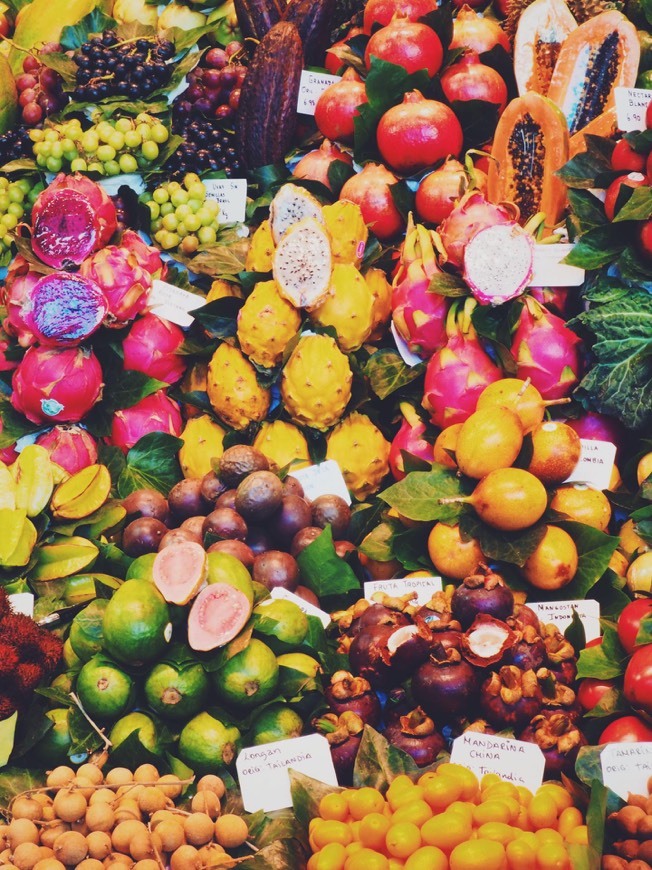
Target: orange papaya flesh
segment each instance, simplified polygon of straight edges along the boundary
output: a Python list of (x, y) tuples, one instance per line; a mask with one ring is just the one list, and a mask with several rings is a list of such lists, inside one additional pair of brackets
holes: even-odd
[(569, 142), (569, 160), (578, 154), (587, 150), (585, 135), (594, 135), (606, 138), (611, 138), (617, 133), (617, 115), (615, 105), (609, 109), (596, 117), (580, 130), (571, 136)]
[(578, 25), (564, 0), (535, 0), (521, 12), (514, 40), (514, 69), (519, 95), (532, 91), (547, 95), (553, 71), (563, 43), (566, 38)]

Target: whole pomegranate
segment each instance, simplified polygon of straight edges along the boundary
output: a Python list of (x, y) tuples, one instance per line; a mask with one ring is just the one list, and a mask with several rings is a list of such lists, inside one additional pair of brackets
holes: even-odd
[(130, 407), (116, 411), (113, 417), (109, 442), (113, 445), (118, 447), (125, 453), (130, 449), (145, 435), (154, 432), (163, 432), (179, 437), (183, 428), (183, 424), (178, 404), (167, 396), (163, 390), (159, 390)]
[(348, 40), (352, 39), (355, 36), (363, 33), (362, 27), (351, 27), (343, 39), (339, 40), (329, 47), (325, 54), (324, 66), (327, 71), (334, 75), (339, 74), (344, 64), (344, 62), (338, 55), (336, 50), (347, 47)]
[(373, 25), (378, 23), (382, 26), (388, 25), (393, 18), (398, 13), (412, 21), (416, 21), (436, 9), (438, 5), (437, 0), (368, 0), (364, 8), (363, 28), (365, 34), (371, 34)]
[(359, 114), (358, 107), (362, 104), (368, 102), (364, 82), (347, 79), (343, 79), (328, 86), (320, 95), (315, 106), (315, 121), (320, 132), (328, 139), (349, 143), (353, 141), (355, 116)]
[(452, 158), (445, 161), (443, 165), (423, 178), (418, 187), (415, 198), (415, 208), (420, 219), (437, 226), (451, 213), (456, 203), (469, 186), (469, 179), (464, 166), (456, 159)]
[(340, 161), (349, 166), (352, 166), (352, 159), (350, 155), (342, 150), (335, 144), (326, 138), (318, 149), (312, 150), (302, 157), (294, 168), (293, 173), (295, 177), (308, 179), (320, 182), (325, 185), (328, 189), (332, 189), (328, 177), (328, 172), (333, 162)]
[(425, 68), (431, 78), (439, 71), (443, 60), (443, 49), (439, 38), (433, 29), (424, 24), (404, 18), (394, 18), (388, 25), (377, 30), (370, 38), (365, 51), (365, 64), (369, 70), (372, 56), (402, 66), (409, 74)]
[(479, 54), (489, 51), (496, 46), (501, 45), (506, 51), (511, 52), (509, 38), (496, 19), (486, 16), (480, 16), (470, 5), (464, 4), (453, 21), (453, 36), (449, 48), (454, 49), (466, 48), (471, 49)]
[(477, 52), (468, 49), (459, 61), (449, 66), (441, 76), (441, 85), (447, 99), (452, 103), (456, 101), (466, 102), (472, 100), (480, 100), (498, 106), (498, 114), (502, 113), (506, 105), (508, 95), (506, 83), (497, 71), (482, 63)]
[(425, 98), (417, 89), (406, 93), (402, 103), (392, 107), (381, 117), (376, 131), (378, 148), (384, 160), (395, 170), (408, 174), (418, 171), (436, 163), (451, 154), (459, 156), (463, 143), (463, 133), (460, 123), (450, 108), (443, 103)]
[(379, 239), (384, 240), (391, 238), (404, 228), (405, 222), (393, 201), (389, 185), (397, 184), (398, 178), (381, 164), (368, 163), (355, 175), (344, 184), (340, 193), (339, 199), (352, 201), (359, 205), (364, 220)]

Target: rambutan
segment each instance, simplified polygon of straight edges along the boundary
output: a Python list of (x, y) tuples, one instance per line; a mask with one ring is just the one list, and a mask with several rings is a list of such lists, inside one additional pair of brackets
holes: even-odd
[(0, 620), (4, 619), (8, 615), (12, 612), (11, 605), (7, 594), (4, 588), (0, 587)]
[(19, 662), (18, 654), (15, 647), (3, 641), (0, 641), (0, 674), (12, 672), (17, 666)]
[(45, 630), (41, 629), (40, 632), (39, 644), (41, 652), (41, 658), (42, 664), (46, 671), (50, 672), (54, 671), (60, 661), (63, 650), (63, 643), (56, 635), (52, 634)]
[(0, 693), (0, 721), (9, 717), (16, 711), (16, 705), (14, 700), (8, 693)]
[(27, 693), (33, 691), (42, 679), (43, 675), (43, 670), (38, 664), (28, 663), (21, 663), (16, 667), (15, 676), (17, 685), (21, 693)]

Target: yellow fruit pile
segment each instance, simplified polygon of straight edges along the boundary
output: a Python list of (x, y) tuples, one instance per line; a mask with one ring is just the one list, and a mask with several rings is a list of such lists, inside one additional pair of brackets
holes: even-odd
[(501, 780), (496, 774), (486, 774), (480, 783), (472, 772), (458, 764), (444, 763), (433, 772), (424, 773), (415, 784), (404, 774), (394, 779), (384, 797), (376, 788), (349, 789), (324, 796), (319, 804), (319, 815), (311, 820), (308, 836), (313, 853), (308, 863), (309, 870), (500, 870), (570, 870), (569, 844), (587, 844), (587, 829), (581, 812), (573, 805), (571, 795), (561, 785), (546, 783), (534, 792)]

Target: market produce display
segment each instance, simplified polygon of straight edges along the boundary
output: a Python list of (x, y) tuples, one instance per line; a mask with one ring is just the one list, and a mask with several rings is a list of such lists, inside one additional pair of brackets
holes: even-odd
[(21, 870), (226, 867), (337, 870), (644, 869), (652, 865), (649, 791), (652, 736), (652, 298), (651, 15), (645, 4), (552, 0), (460, 3), (429, 0), (241, 0), (153, 6), (138, 0), (10, 0), (0, 10), (0, 865)]

